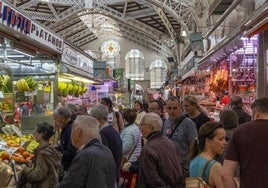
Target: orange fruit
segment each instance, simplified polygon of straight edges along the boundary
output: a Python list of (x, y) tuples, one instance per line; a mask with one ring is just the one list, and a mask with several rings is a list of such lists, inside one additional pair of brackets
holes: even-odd
[(2, 152), (1, 158), (4, 160), (9, 160), (10, 156), (8, 152), (7, 151), (3, 151), (5, 152)]
[(16, 150), (21, 154), (23, 154), (23, 153), (25, 150), (25, 148), (21, 146)]
[(24, 151), (22, 155), (25, 159), (31, 156), (31, 155), (28, 151)]

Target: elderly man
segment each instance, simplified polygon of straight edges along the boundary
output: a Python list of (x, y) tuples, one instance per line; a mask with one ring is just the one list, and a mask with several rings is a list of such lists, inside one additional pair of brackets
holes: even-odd
[(185, 177), (189, 176), (188, 175), (188, 171), (189, 163), (187, 156), (191, 144), (197, 135), (197, 130), (194, 122), (190, 119), (182, 115), (182, 106), (178, 97), (172, 96), (167, 100), (167, 111), (169, 115), (169, 119), (165, 121), (163, 131), (163, 135), (167, 136), (168, 137), (177, 145), (177, 149), (180, 154), (182, 158), (184, 170), (183, 172)]
[(78, 115), (75, 121), (74, 120), (71, 136), (71, 140), (73, 144), (78, 150), (78, 152), (72, 163), (68, 172), (64, 177), (62, 182), (60, 183), (59, 188), (71, 187), (80, 188), (110, 188), (115, 187), (116, 168), (113, 156), (109, 148), (102, 144), (99, 140), (99, 122), (95, 118), (85, 115)]
[(234, 131), (233, 135), (229, 143), (223, 166), (222, 173), (222, 177), (224, 184), (225, 188), (235, 188), (234, 173), (236, 168), (239, 163), (240, 166), (240, 187), (246, 188), (250, 188), (254, 187), (259, 188), (266, 188), (268, 185), (268, 178), (267, 180), (268, 172), (268, 150), (266, 149), (268, 144), (268, 135), (267, 137), (268, 129), (268, 98), (263, 98), (257, 99), (251, 104), (252, 114), (253, 120), (249, 122), (245, 123)]
[(165, 187), (176, 188), (183, 187), (183, 182), (181, 164), (180, 155), (176, 151), (176, 147), (172, 141), (166, 137), (162, 135), (161, 131), (162, 125), (162, 121), (160, 117), (155, 113), (148, 113), (142, 118), (140, 126), (141, 131), (143, 135), (147, 140), (147, 142), (143, 148), (141, 154), (140, 159), (140, 163), (138, 176), (138, 187), (150, 188), (151, 187)]
[(121, 138), (118, 132), (111, 126), (109, 126), (108, 121), (108, 109), (105, 105), (99, 104), (91, 108), (90, 115), (98, 120), (100, 124), (100, 134), (102, 139), (102, 143), (105, 145), (112, 151), (113, 155), (116, 165), (116, 174), (117, 182), (119, 179), (120, 169), (120, 165), (122, 157), (122, 143)]
[(58, 148), (57, 146), (57, 150), (61, 152), (63, 155), (61, 163), (62, 163), (63, 169), (64, 171), (68, 171), (68, 169), (72, 161), (76, 154), (76, 148), (72, 145), (71, 140), (71, 135), (72, 125), (73, 121), (71, 111), (65, 106), (61, 106), (55, 110), (53, 114), (54, 122), (57, 128), (61, 129), (60, 140), (60, 144)]

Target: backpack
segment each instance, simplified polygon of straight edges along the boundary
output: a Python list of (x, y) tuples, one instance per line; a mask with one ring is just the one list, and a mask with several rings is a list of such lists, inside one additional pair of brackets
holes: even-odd
[(211, 159), (207, 161), (202, 169), (200, 174), (199, 177), (187, 177), (186, 180), (186, 188), (209, 188), (209, 186), (203, 179), (203, 175), (206, 169), (209, 164), (213, 159)]

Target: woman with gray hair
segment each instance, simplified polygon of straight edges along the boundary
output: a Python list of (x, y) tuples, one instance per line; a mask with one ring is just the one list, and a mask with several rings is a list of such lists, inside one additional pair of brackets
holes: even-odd
[(91, 109), (90, 114), (93, 117), (97, 119), (100, 124), (100, 133), (103, 145), (104, 144), (105, 145), (112, 151), (113, 155), (116, 165), (116, 174), (117, 182), (119, 181), (120, 167), (120, 165), (122, 157), (122, 142), (119, 134), (111, 125), (110, 127), (107, 120), (108, 114), (108, 109), (105, 105), (99, 104), (98, 104)]

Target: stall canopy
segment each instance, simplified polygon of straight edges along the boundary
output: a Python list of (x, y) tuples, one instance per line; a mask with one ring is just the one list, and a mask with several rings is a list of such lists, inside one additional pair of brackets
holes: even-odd
[(59, 68), (59, 73), (60, 79), (67, 79), (71, 80), (80, 81), (85, 83), (96, 84), (101, 84), (102, 82), (101, 80), (95, 79), (92, 78), (92, 75), (91, 75), (87, 72), (82, 69), (79, 69), (75, 67), (65, 64), (61, 64)]
[(249, 37), (249, 38), (253, 36), (266, 30), (268, 30), (268, 1), (266, 1), (263, 6), (261, 6), (255, 11), (253, 16), (250, 19), (245, 25), (247, 32), (246, 30), (245, 36)]

